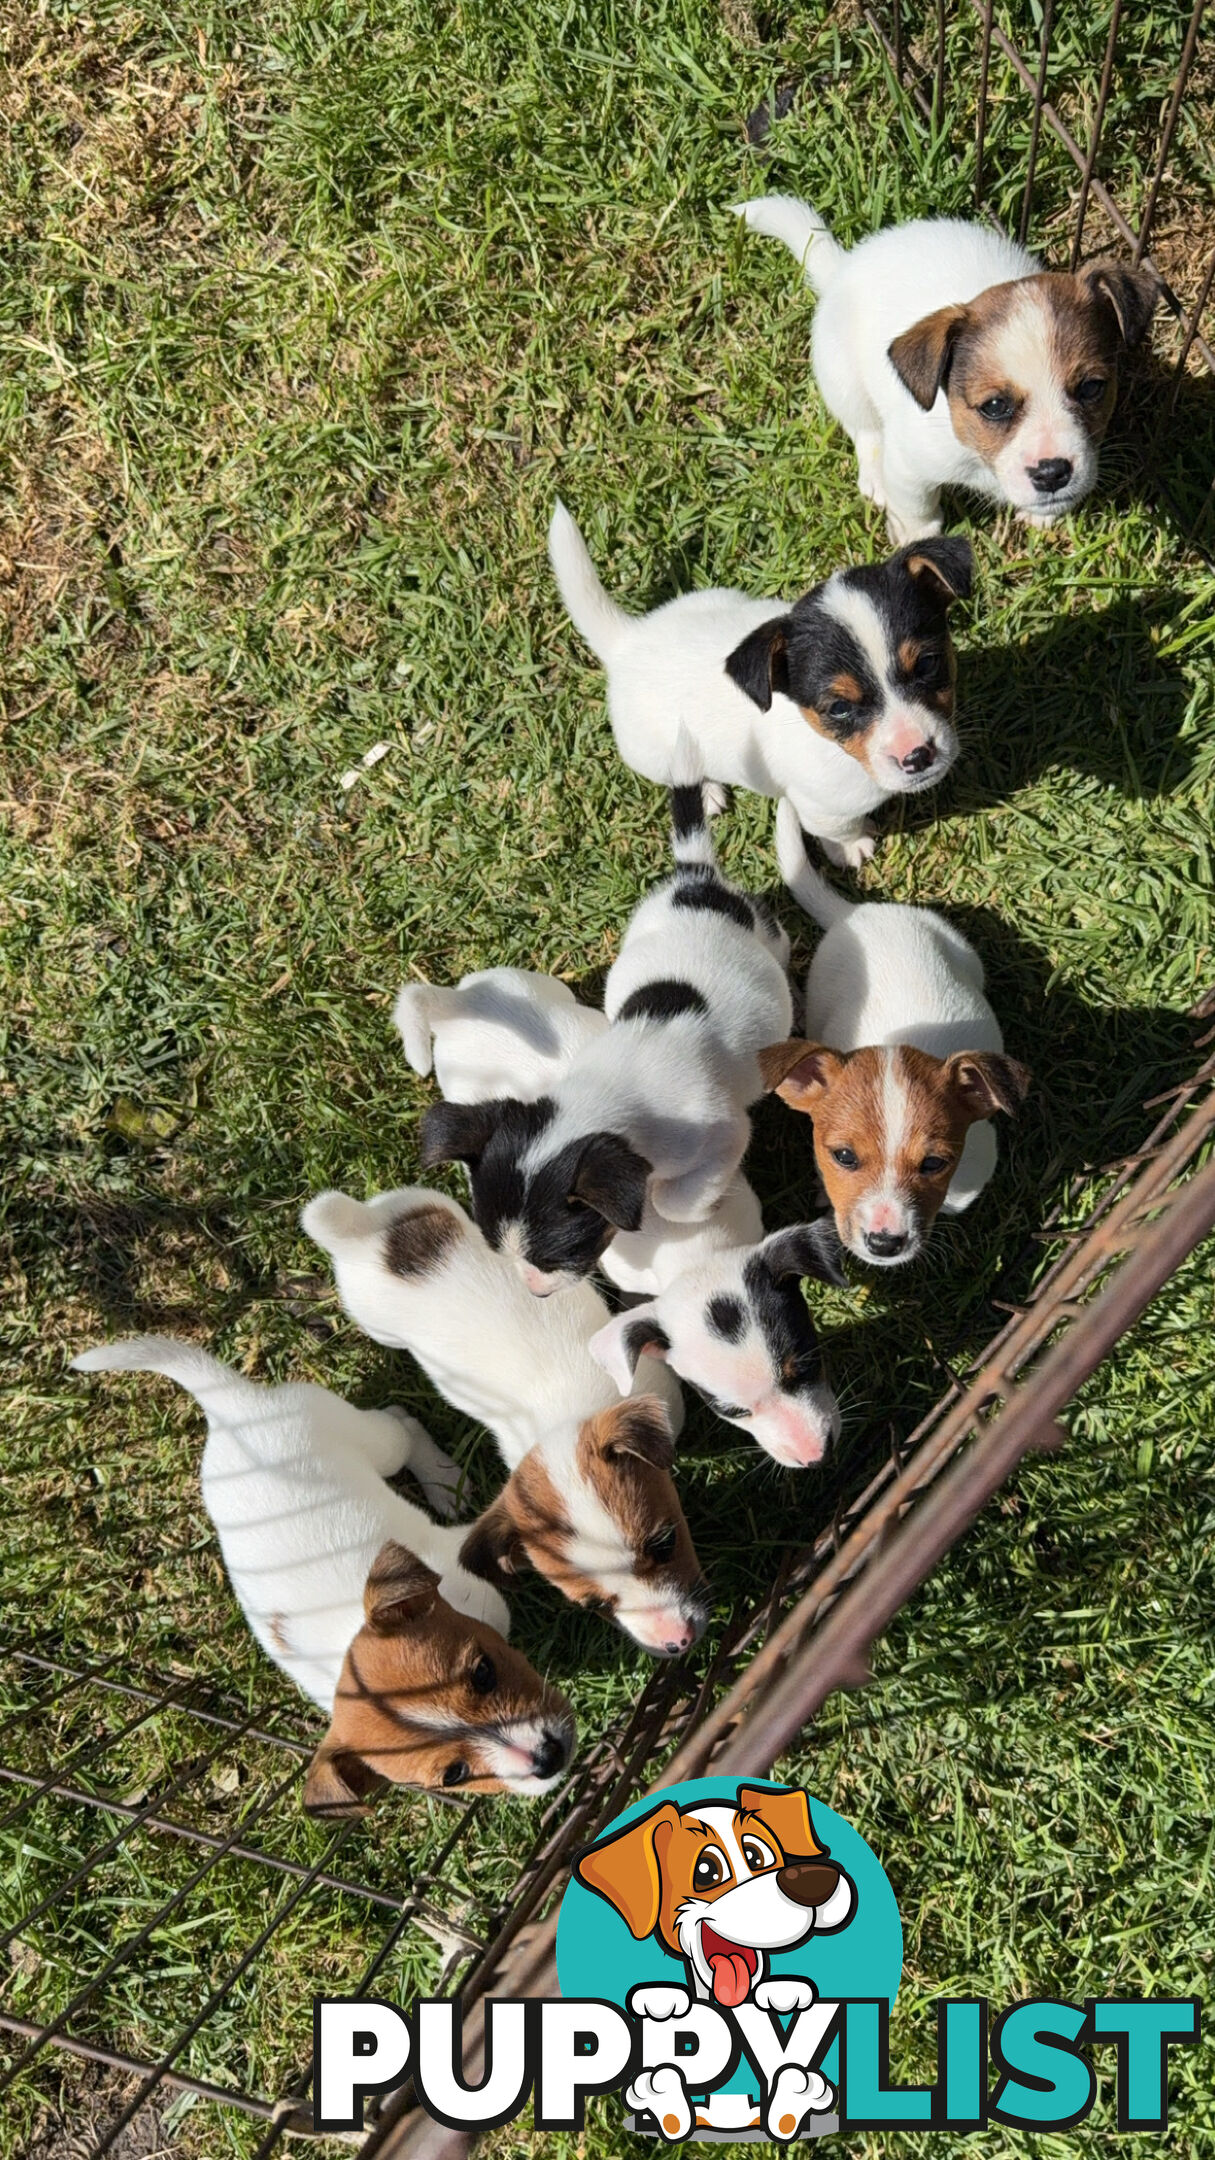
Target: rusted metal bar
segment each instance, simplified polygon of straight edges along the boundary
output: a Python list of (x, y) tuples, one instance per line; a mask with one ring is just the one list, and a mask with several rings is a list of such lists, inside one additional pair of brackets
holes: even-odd
[(1143, 260), (1149, 242), (1162, 181), (1183, 101), (1185, 89), (1195, 53), (1206, 0), (1195, 0), (1162, 133), (1155, 167), (1133, 252), (1133, 259), (1137, 265)]
[(204, 1679), (165, 1682), (158, 1691), (129, 1681), (117, 1682), (108, 1677), (109, 1669), (118, 1659), (109, 1659), (100, 1667), (74, 1667), (24, 1645), (2, 1645), (0, 1653), (39, 1670), (63, 1673), (76, 1682), (85, 1682), (129, 1699), (150, 1704), (154, 1708), (186, 1709), (192, 1719), (217, 1726), (309, 1759), (315, 1751), (316, 1740), (295, 1739), (272, 1731), (263, 1726), (249, 1726), (246, 1720), (219, 1713), (179, 1699), (182, 1693), (203, 1690), (214, 1693), (211, 1683)]
[(1080, 259), (1087, 208), (1112, 80), (1117, 36), (1121, 20), (1123, 0), (1114, 0), (1111, 16), (1091, 134), (1081, 177), (1081, 186), (1076, 210), (1070, 266), (1072, 272), (1076, 272)]
[(904, 64), (901, 40), (901, 16), (897, 3), (894, 12), (895, 39), (891, 39), (882, 23), (870, 5), (865, 4), (862, 9), (863, 18), (880, 43), (892, 67), (899, 88), (908, 92), (925, 120), (931, 125), (933, 121), (932, 102), (918, 83), (906, 84), (904, 80)]
[(946, 13), (945, 0), (936, 0), (936, 44), (932, 109), (934, 131), (939, 133), (943, 126), (945, 110), (947, 58), (946, 41)]
[[(201, 2098), (237, 2108), (246, 2113), (265, 2120), (273, 2119), (275, 2104), (239, 2090), (225, 2087), (181, 2073), (167, 2074), (164, 2081), (175, 2090), (192, 2093)], [(55, 2044), (69, 2054), (127, 2074), (142, 2074), (148, 2066), (136, 2059), (98, 2044), (66, 2036), (58, 2036)], [(29, 2039), (38, 2039), (43, 2027), (0, 2011), (0, 2028)]]
[(1032, 203), (1053, 26), (1054, 0), (1044, 0), (1037, 75), (1034, 85), (1034, 103), (1018, 237), (1023, 247), (1027, 241), (1032, 210)]

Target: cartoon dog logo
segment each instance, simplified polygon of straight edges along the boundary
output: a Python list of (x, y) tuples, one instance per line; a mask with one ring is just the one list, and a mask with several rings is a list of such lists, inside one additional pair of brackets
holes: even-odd
[[(733, 1802), (714, 1800), (680, 1806), (668, 1800), (585, 1851), (574, 1866), (577, 1879), (615, 1908), (637, 1941), (651, 1936), (684, 1965), (690, 1995), (729, 2010), (752, 1998), (761, 2008), (784, 2012), (808, 2006), (815, 1999), (813, 1986), (793, 1976), (769, 1977), (771, 1956), (847, 1926), (856, 1908), (855, 1884), (815, 1835), (806, 1793), (800, 1789), (775, 1790), (742, 1784)], [(718, 2094), (696, 2120), (709, 2128), (738, 2129), (759, 2122), (749, 2106), (741, 2119), (735, 2094)], [(688, 2000), (681, 1990), (666, 1988), (645, 1991), (664, 2000), (659, 2015), (682, 2015)], [(632, 2103), (653, 2106), (658, 2098), (635, 2085), (629, 2096)]]

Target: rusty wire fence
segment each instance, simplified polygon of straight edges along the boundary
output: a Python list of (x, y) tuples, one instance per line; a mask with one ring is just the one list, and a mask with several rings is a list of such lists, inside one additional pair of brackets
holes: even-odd
[[(372, 1839), (303, 1822), (298, 1805), (300, 1771), (316, 1740), (290, 1713), (249, 1704), (207, 1679), (133, 1668), (126, 1655), (88, 1664), (37, 1633), (4, 1646), (0, 1669), (0, 1838), (13, 1854), (11, 1918), (0, 1932), (8, 1972), (0, 2015), (0, 2095), (55, 2049), (95, 2066), (103, 2086), (89, 2160), (120, 2151), (128, 2125), (172, 2094), (236, 2110), (262, 2124), (257, 2160), (311, 2125), (310, 1992), (459, 1995), (467, 2075), (478, 2077), (485, 1995), (552, 1993), (555, 1909), (575, 1849), (658, 1780), (767, 1770), (835, 1688), (864, 1684), (870, 1644), (1028, 1451), (1061, 1445), (1065, 1405), (1215, 1223), (1215, 1054), (1170, 1090), (1137, 1152), (1063, 1195), (1033, 1238), (1046, 1240), (1051, 1263), (973, 1363), (910, 1433), (886, 1435), (878, 1471), (846, 1495), (810, 1550), (786, 1555), (768, 1594), (729, 1625), (706, 1668), (657, 1667), (625, 1718), (586, 1745), (572, 1777), (546, 1809), (522, 1866), (501, 1858), (490, 1803), (422, 1801), (408, 1812), (411, 1828)], [(1111, 244), (1152, 262), (1166, 282), (1172, 395), (1215, 362), (1204, 333), (1215, 277), (1215, 222), (1189, 211), (1205, 146), (1197, 98), (1204, 0), (1183, 26), (1173, 74), (1142, 127), (1140, 199), (1116, 200), (1102, 174), (1129, 13), (1120, 0), (1088, 27), (1088, 55), (1064, 34), (1074, 13), (1044, 0), (1035, 48), (1019, 49), (1029, 7), (1003, 28), (992, 0), (910, 13), (897, 5), (862, 12), (888, 54), (893, 83), (926, 129), (955, 140), (973, 160), (975, 200), (1073, 264)], [(465, 2142), (414, 2108), (408, 2085), (383, 2103), (364, 2157), (455, 2153)], [(21, 1992), (56, 1914), (87, 1891), (96, 1921), (57, 1962), (54, 2015), (22, 2015)], [(273, 2066), (251, 2053), (242, 2012), (255, 1990), (282, 1986), (283, 1952), (307, 1920), (295, 1983), (282, 2000), (282, 2045)], [(213, 1946), (204, 1983), (173, 1952), (185, 1935)], [(318, 1923), (332, 1948), (323, 1974), (309, 1961)]]

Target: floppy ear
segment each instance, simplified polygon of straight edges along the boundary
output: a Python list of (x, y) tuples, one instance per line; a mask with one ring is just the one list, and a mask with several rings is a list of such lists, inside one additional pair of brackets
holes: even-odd
[(667, 1408), (657, 1397), (645, 1395), (629, 1399), (618, 1408), (601, 1413), (595, 1421), (596, 1435), (604, 1461), (612, 1462), (631, 1457), (659, 1469), (670, 1470), (674, 1460), (674, 1444)]
[(725, 661), (725, 670), (732, 681), (763, 711), (770, 710), (773, 694), (789, 694), (787, 650), (792, 618), (787, 615), (761, 625), (747, 636)]
[(587, 1849), (576, 1861), (573, 1872), (582, 1885), (602, 1896), (622, 1917), (635, 1940), (640, 1940), (655, 1931), (661, 1908), (663, 1859), (672, 1834), (681, 1822), (678, 1809), (668, 1801), (653, 1812)]
[(904, 565), (908, 575), (919, 584), (932, 590), (947, 608), (955, 600), (969, 598), (973, 587), (974, 555), (970, 543), (962, 538), (939, 537), (924, 539), (898, 551), (893, 561)]
[(1138, 344), (1146, 332), (1163, 290), (1162, 283), (1156, 273), (1145, 266), (1132, 267), (1113, 260), (1103, 259), (1087, 265), (1080, 273), (1080, 282), (1094, 296), (1105, 302), (1114, 314), (1123, 343), (1128, 349)]
[(985, 1119), (997, 1111), (1013, 1116), (1023, 1103), (1031, 1085), (1029, 1069), (1000, 1053), (962, 1053), (954, 1054), (947, 1062), (949, 1080), (961, 1106), (972, 1120)]
[(786, 1860), (812, 1859), (827, 1850), (816, 1837), (811, 1821), (807, 1794), (800, 1788), (775, 1791), (744, 1785), (739, 1788), (737, 1799), (739, 1810), (754, 1811), (765, 1825), (774, 1832)]
[(918, 404), (926, 411), (931, 409), (947, 377), (954, 344), (967, 320), (967, 307), (954, 305), (936, 310), (899, 335), (888, 348), (888, 356), (898, 376)]
[(426, 1110), (421, 1121), (420, 1156), (423, 1167), (430, 1168), (447, 1161), (460, 1161), (472, 1167), (478, 1162), (508, 1103), (504, 1100), (473, 1104), (460, 1104), (443, 1101), (434, 1104)]
[(394, 1540), (389, 1540), (380, 1549), (369, 1573), (364, 1589), (364, 1607), (367, 1625), (376, 1635), (399, 1633), (430, 1611), (438, 1592), (439, 1576), (416, 1556)]
[(526, 1564), (527, 1555), (507, 1497), (507, 1488), (501, 1492), (471, 1526), (460, 1549), (459, 1562), (468, 1572), (500, 1589), (511, 1588), (511, 1581)]
[(834, 1082), (845, 1060), (842, 1054), (823, 1046), (795, 1039), (760, 1050), (759, 1061), (765, 1090), (778, 1093), (791, 1107), (811, 1112), (814, 1098)]
[(303, 1806), (308, 1813), (323, 1818), (348, 1820), (366, 1816), (372, 1811), (365, 1801), (388, 1783), (352, 1750), (335, 1747), (328, 1734), (311, 1761), (305, 1779)]
[(622, 1396), (628, 1396), (640, 1357), (647, 1354), (664, 1360), (670, 1349), (669, 1339), (656, 1321), (657, 1304), (651, 1303), (633, 1307), (615, 1316), (589, 1340), (588, 1347), (592, 1356), (612, 1378)]
[(609, 1131), (591, 1136), (580, 1157), (569, 1196), (594, 1210), (616, 1229), (632, 1232), (639, 1229), (644, 1211), (647, 1183), (653, 1167), (624, 1138)]
[(849, 1286), (840, 1262), (842, 1247), (831, 1215), (824, 1215), (816, 1220), (776, 1232), (764, 1239), (759, 1249), (768, 1271), (777, 1279), (790, 1275), (820, 1280), (844, 1288)]

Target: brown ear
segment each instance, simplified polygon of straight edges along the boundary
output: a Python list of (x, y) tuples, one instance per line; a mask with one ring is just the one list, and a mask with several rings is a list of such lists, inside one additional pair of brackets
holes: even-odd
[(605, 1899), (621, 1915), (635, 1940), (640, 1940), (652, 1933), (658, 1923), (662, 1898), (662, 1862), (672, 1834), (680, 1822), (679, 1810), (668, 1801), (658, 1809), (589, 1848), (575, 1863), (574, 1874), (581, 1883)]
[(924, 410), (930, 410), (947, 376), (954, 344), (969, 316), (965, 306), (952, 305), (936, 310), (899, 335), (888, 348), (888, 357), (904, 385)]
[(379, 1551), (367, 1579), (364, 1594), (364, 1608), (368, 1626), (377, 1634), (395, 1634), (418, 1620), (434, 1605), (440, 1577), (416, 1556), (394, 1540), (389, 1540)]
[(740, 1810), (754, 1811), (775, 1834), (785, 1859), (813, 1858), (825, 1850), (813, 1831), (806, 1792), (800, 1788), (775, 1791), (743, 1785), (738, 1790), (738, 1805)]
[(350, 1749), (335, 1748), (328, 1735), (311, 1760), (306, 1776), (302, 1805), (310, 1814), (325, 1818), (352, 1819), (368, 1815), (371, 1811), (366, 1800), (387, 1783)]
[(600, 1453), (609, 1462), (630, 1457), (668, 1471), (674, 1462), (674, 1444), (666, 1406), (655, 1396), (644, 1395), (630, 1398), (590, 1421)]
[(1161, 281), (1155, 272), (1145, 266), (1133, 267), (1114, 260), (1101, 259), (1086, 266), (1080, 273), (1080, 283), (1092, 294), (1105, 301), (1114, 313), (1123, 343), (1129, 348), (1139, 343), (1147, 330), (1163, 289)]
[(526, 1564), (527, 1554), (510, 1505), (510, 1482), (471, 1526), (460, 1550), (459, 1562), (469, 1573), (502, 1589), (510, 1588), (510, 1581)]
[(765, 1090), (776, 1093), (794, 1108), (808, 1110), (813, 1098), (834, 1082), (844, 1061), (843, 1055), (824, 1046), (797, 1039), (791, 1039), (784, 1043), (767, 1047), (758, 1053)]
[(961, 1105), (973, 1120), (984, 1119), (998, 1111), (1014, 1116), (1030, 1090), (1031, 1076), (1027, 1068), (1007, 1056), (997, 1053), (957, 1053), (946, 1062), (949, 1079)]

